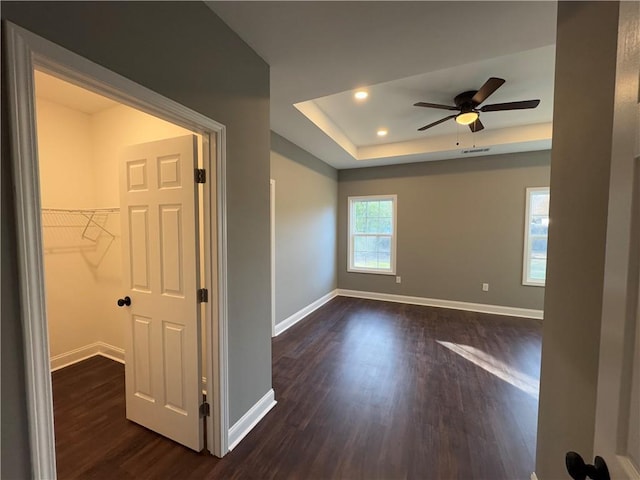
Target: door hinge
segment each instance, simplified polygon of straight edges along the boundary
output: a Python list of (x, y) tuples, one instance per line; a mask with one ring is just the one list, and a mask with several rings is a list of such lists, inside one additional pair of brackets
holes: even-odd
[(205, 402), (200, 405), (200, 417), (206, 417), (210, 416), (210, 404), (207, 402)]
[(208, 301), (208, 289), (204, 288), (200, 288), (202, 289), (198, 289), (197, 294), (199, 304), (200, 303), (207, 303)]
[(206, 170), (204, 169), (195, 169), (195, 182), (199, 184), (203, 184), (206, 183)]

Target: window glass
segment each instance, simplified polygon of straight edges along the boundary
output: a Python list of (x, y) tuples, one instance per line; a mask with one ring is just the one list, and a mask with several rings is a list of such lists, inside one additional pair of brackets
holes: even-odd
[(545, 285), (546, 276), (547, 243), (549, 222), (549, 202), (550, 196), (548, 187), (538, 187), (526, 189), (526, 208), (523, 277), (523, 285)]
[(383, 195), (384, 196), (349, 197), (349, 247), (348, 270), (352, 271), (372, 273), (382, 273), (395, 274), (395, 217), (397, 196), (393, 195)]

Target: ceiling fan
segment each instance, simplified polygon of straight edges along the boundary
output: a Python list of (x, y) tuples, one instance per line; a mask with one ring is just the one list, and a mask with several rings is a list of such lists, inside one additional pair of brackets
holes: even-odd
[(487, 112), (513, 110), (528, 109), (536, 108), (540, 102), (540, 99), (532, 100), (511, 102), (486, 105), (482, 107), (478, 108), (481, 104), (503, 84), (505, 83), (505, 79), (490, 77), (478, 91), (467, 91), (457, 95), (454, 99), (455, 106), (444, 105), (424, 102), (416, 102), (414, 106), (433, 108), (455, 111), (459, 112), (419, 128), (418, 131), (423, 131), (451, 119), (455, 119), (457, 123), (464, 125), (468, 125), (472, 132), (477, 132), (485, 128), (479, 118), (480, 112)]

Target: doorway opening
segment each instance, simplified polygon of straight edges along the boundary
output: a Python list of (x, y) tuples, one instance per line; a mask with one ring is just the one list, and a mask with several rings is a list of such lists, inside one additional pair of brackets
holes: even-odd
[[(202, 184), (189, 188), (186, 205), (175, 205), (175, 194), (183, 181), (194, 183), (192, 178), (184, 179), (178, 167), (181, 162), (187, 162), (183, 169), (203, 168), (203, 136), (36, 70), (34, 74), (36, 93), (36, 108), (47, 322), (52, 369), (58, 379), (72, 375), (61, 370), (96, 355), (125, 364), (126, 380), (126, 417), (199, 451), (203, 448), (202, 421), (168, 429), (162, 417), (164, 408), (148, 408), (147, 403), (162, 400), (178, 418), (175, 422), (188, 415), (189, 398), (200, 394), (186, 389), (189, 375), (200, 379), (206, 345), (185, 345), (202, 338), (200, 308), (191, 296), (185, 303), (184, 294), (204, 284), (204, 261), (207, 255), (196, 233), (202, 231)], [(146, 165), (149, 183), (143, 186), (160, 204), (158, 214), (163, 227), (159, 237), (162, 253), (153, 254), (154, 244), (136, 237), (136, 222), (141, 211), (150, 224), (154, 213), (139, 205), (132, 210), (127, 204), (128, 183), (134, 181), (141, 160), (150, 148), (159, 149), (159, 165)], [(167, 310), (177, 309), (179, 314), (162, 332), (164, 345), (155, 345), (152, 336), (159, 320), (139, 302), (161, 288), (152, 285), (154, 260), (163, 272), (154, 280), (162, 282), (168, 302), (159, 295), (154, 300)], [(59, 447), (64, 449), (66, 429), (59, 428), (62, 421), (57, 412), (68, 412), (74, 396), (66, 397), (54, 382), (55, 429)], [(134, 170), (122, 186), (120, 158), (135, 145)], [(100, 377), (85, 373), (86, 382), (95, 381), (100, 389)], [(164, 191), (173, 197), (169, 206), (159, 198)], [(157, 315), (163, 323), (173, 318), (165, 311)], [(124, 418), (110, 418), (109, 427), (123, 422)], [(166, 389), (153, 384), (160, 376)], [(160, 183), (163, 188), (153, 192), (152, 183)], [(173, 145), (177, 141), (187, 144), (182, 150)], [(196, 409), (202, 402), (192, 399)], [(139, 195), (141, 184), (133, 187)], [(175, 224), (179, 220), (187, 229)], [(154, 232), (144, 230), (145, 237)], [(198, 194), (195, 205), (193, 191)], [(194, 366), (189, 358), (198, 360)], [(107, 430), (102, 435), (111, 438)], [(199, 411), (191, 412), (197, 418)]]
[[(201, 415), (205, 416), (207, 449), (219, 458), (228, 452), (226, 256), (225, 130), (224, 126), (23, 29), (6, 22), (12, 152), (18, 232), (21, 305), (28, 388), (27, 405), (33, 476), (40, 478), (56, 478), (51, 370), (87, 356), (99, 355), (119, 360), (132, 354), (136, 362), (125, 361), (127, 369), (133, 364), (134, 389), (129, 394), (143, 399), (146, 380), (163, 390), (162, 395), (146, 399), (180, 415), (195, 418), (183, 405), (197, 398), (196, 423), (203, 432)], [(63, 143), (72, 150), (75, 164), (60, 151), (47, 160), (38, 155), (38, 141), (35, 78), (47, 76), (90, 91), (112, 102), (109, 115), (125, 115), (108, 125), (106, 113), (90, 121), (88, 112), (73, 112), (69, 105), (46, 106), (47, 114), (54, 119), (64, 116), (91, 132), (101, 146), (91, 146), (77, 135), (53, 138), (53, 143)], [(139, 160), (123, 157), (114, 177), (111, 162), (118, 147), (107, 145), (106, 132), (111, 128), (119, 131), (129, 150), (157, 143), (157, 138), (145, 137), (141, 124), (123, 129), (125, 116), (152, 118), (166, 130), (160, 137), (182, 140), (182, 144), (201, 147), (192, 151), (191, 163), (178, 161), (173, 153), (156, 155), (146, 167)], [(152, 329), (147, 314), (133, 312), (133, 307), (145, 302), (134, 299), (144, 289), (137, 280), (154, 270), (159, 277), (160, 295), (189, 298), (201, 319), (193, 336), (179, 323), (164, 318), (159, 329)], [(73, 303), (81, 304), (98, 318), (86, 319), (77, 329), (67, 328), (65, 334), (52, 333), (50, 357), (47, 313), (66, 306), (67, 312), (50, 316), (55, 323), (69, 324)], [(131, 196), (133, 191), (170, 189), (193, 181), (187, 195), (155, 204), (155, 211)], [(193, 245), (191, 270), (186, 274), (172, 250), (187, 251), (187, 244)], [(82, 277), (84, 286), (93, 286), (93, 291), (80, 296), (71, 280), (77, 282)], [(159, 361), (150, 354), (154, 344), (163, 346), (165, 355)], [(45, 293), (45, 275), (61, 285), (46, 285), (55, 297)], [(155, 248), (161, 253), (159, 262), (143, 252)], [(185, 217), (193, 217), (192, 228), (182, 228)], [(208, 400), (209, 408), (199, 408), (203, 392)], [(125, 323), (124, 347), (117, 331)], [(125, 339), (133, 333), (135, 350)], [(186, 445), (173, 434), (159, 432)], [(117, 255), (133, 247), (134, 254)], [(190, 364), (184, 356), (196, 352)], [(190, 334), (197, 342), (185, 343)], [(133, 420), (158, 431), (139, 419)], [(111, 315), (114, 306), (120, 315)], [(118, 287), (118, 277), (126, 280)]]

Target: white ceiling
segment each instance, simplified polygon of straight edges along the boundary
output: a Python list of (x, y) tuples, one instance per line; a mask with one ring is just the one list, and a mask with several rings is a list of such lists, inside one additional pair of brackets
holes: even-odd
[(40, 71), (36, 70), (34, 78), (35, 82), (36, 96), (59, 104), (80, 112), (91, 115), (115, 106), (120, 104), (110, 99), (77, 86)]
[[(550, 148), (551, 138), (556, 19), (557, 4), (553, 1), (441, 2), (417, 1), (282, 1), (209, 1), (208, 5), (271, 66), (271, 129), (337, 168), (347, 168), (460, 157), (473, 146), (490, 148), (490, 154)], [(482, 113), (485, 130), (474, 134), (452, 121), (419, 133), (417, 128), (448, 115), (448, 111), (414, 107), (416, 101), (451, 104), (454, 96), (466, 90), (476, 90), (491, 76), (503, 77), (507, 81), (485, 104), (540, 98), (542, 103), (536, 110)], [(362, 86), (370, 92), (369, 100), (362, 103), (353, 101), (352, 93)], [(379, 126), (387, 128), (389, 135), (381, 140), (374, 134)]]

